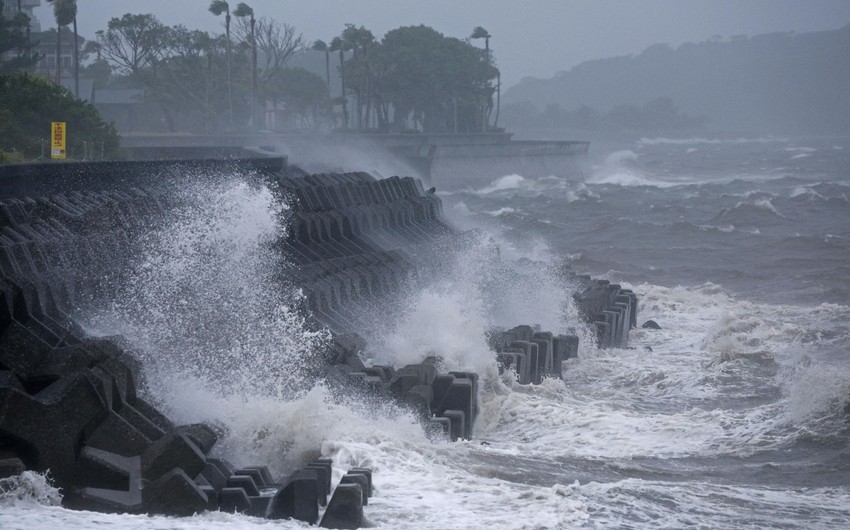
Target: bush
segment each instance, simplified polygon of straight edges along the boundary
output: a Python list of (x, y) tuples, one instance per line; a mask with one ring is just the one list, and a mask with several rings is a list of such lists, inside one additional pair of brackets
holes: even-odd
[[(41, 77), (30, 74), (0, 75), (0, 150), (21, 152), (26, 157), (33, 158), (41, 154), (42, 140), (49, 141), (52, 121), (66, 122), (68, 158), (81, 158), (84, 152), (84, 142), (88, 142), (99, 153), (102, 144), (105, 156), (112, 157), (119, 147), (119, 137), (113, 125), (104, 122), (97, 111), (91, 104), (75, 98), (70, 91)], [(44, 155), (49, 156), (49, 142)]]

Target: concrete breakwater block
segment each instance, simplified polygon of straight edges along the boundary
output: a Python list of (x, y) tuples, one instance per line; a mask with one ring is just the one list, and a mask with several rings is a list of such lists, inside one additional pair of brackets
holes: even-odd
[(635, 329), (637, 321), (637, 297), (633, 291), (621, 288), (619, 284), (611, 284), (608, 280), (591, 279), (586, 276), (576, 276), (575, 278), (579, 283), (579, 288), (573, 296), (580, 313), (586, 321), (594, 324), (597, 330), (597, 338), (598, 346), (604, 348), (614, 347), (623, 348), (628, 346), (629, 330)]
[(346, 384), (372, 395), (385, 397), (406, 405), (416, 413), (427, 428), (446, 436), (452, 440), (472, 438), (473, 426), (478, 413), (478, 375), (470, 372), (460, 372), (438, 373), (438, 359), (429, 356), (422, 363), (407, 365), (397, 369), (385, 366), (375, 366), (355, 371), (347, 365), (338, 365), (329, 369), (328, 374), (339, 374), (333, 368), (348, 370), (343, 378), (337, 379), (329, 377), (325, 380), (335, 380), (341, 384)]
[(500, 373), (510, 370), (514, 370), (519, 384), (539, 384), (547, 377), (562, 377), (562, 362), (577, 356), (579, 340), (576, 335), (555, 335), (551, 332), (540, 331), (530, 325), (521, 325), (506, 331), (492, 331), (488, 337), (488, 343), (495, 352)]
[(337, 487), (328, 505), (328, 507), (321, 521), (320, 526), (324, 528), (339, 529), (356, 529), (363, 525), (363, 497), (362, 486), (357, 483), (347, 483)]

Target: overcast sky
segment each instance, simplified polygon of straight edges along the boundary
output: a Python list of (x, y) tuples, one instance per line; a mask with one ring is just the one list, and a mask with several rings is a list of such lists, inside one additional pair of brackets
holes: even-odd
[[(492, 34), (491, 45), (507, 88), (526, 76), (548, 77), (586, 60), (640, 52), (651, 44), (665, 41), (675, 46), (688, 41), (699, 42), (715, 36), (751, 35), (779, 31), (806, 32), (839, 28), (850, 22), (850, 1), (846, 0), (306, 0), (248, 0), (258, 16), (269, 16), (293, 25), (310, 41), (317, 39), (329, 40), (340, 33), (346, 23), (364, 25), (379, 38), (397, 26), (426, 24), (449, 36), (467, 37), (475, 26), (483, 26)], [(207, 13), (208, 0), (78, 0), (78, 24), (81, 35), (90, 38), (99, 29), (104, 29), (109, 19), (127, 13), (154, 13), (162, 22), (218, 32), (222, 32), (222, 20)], [(45, 28), (53, 23), (51, 8), (47, 4), (36, 11)], [(231, 0), (234, 8), (239, 0)]]

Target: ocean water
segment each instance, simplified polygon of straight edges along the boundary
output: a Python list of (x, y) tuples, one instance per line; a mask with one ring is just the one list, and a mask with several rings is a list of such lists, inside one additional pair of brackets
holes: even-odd
[[(237, 463), (267, 464), (279, 475), (318, 453), (335, 460), (337, 471), (358, 465), (374, 469), (375, 493), (365, 514), (376, 528), (848, 528), (850, 516), (850, 301), (850, 138), (743, 138), (731, 140), (649, 138), (617, 145), (592, 145), (590, 165), (582, 180), (497, 174), (486, 188), (441, 194), (447, 215), (457, 226), (475, 231), (462, 252), (448, 255), (440, 279), (408, 293), (390, 317), (377, 315), (370, 331), (369, 361), (403, 363), (439, 354), (449, 368), (472, 368), (482, 374), (481, 409), (472, 440), (451, 443), (430, 439), (407, 410), (336, 393), (305, 372), (261, 368), (310, 360), (327, 336), (306, 331), (293, 307), (299, 290), (271, 272), (269, 264), (286, 260), (269, 245), (286, 221), (286, 210), (262, 186), (236, 174), (214, 185), (188, 189), (172, 216), (142, 239), (133, 281), (107, 308), (87, 314), (91, 331), (124, 334), (142, 353), (161, 406), (179, 422), (214, 421), (230, 431), (215, 451)], [(75, 512), (58, 507), (59, 494), (41, 475), (28, 473), (7, 486), (0, 502), (0, 528), (302, 528), (300, 522), (271, 522), (233, 514), (207, 513), (184, 519)], [(640, 297), (639, 323), (653, 318), (663, 329), (632, 331), (631, 349), (597, 350), (575, 315), (561, 271), (563, 265), (631, 287)], [(575, 331), (583, 338), (578, 358), (566, 362), (563, 379), (525, 387), (498, 373), (484, 341), (488, 328), (534, 322), (553, 332)], [(257, 334), (287, 345), (271, 351)]]

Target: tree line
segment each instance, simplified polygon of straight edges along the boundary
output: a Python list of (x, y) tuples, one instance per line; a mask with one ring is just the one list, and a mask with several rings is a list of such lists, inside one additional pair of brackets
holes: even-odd
[[(169, 130), (177, 130), (176, 117), (181, 114), (193, 114), (203, 131), (258, 129), (265, 123), (262, 108), (282, 109), (302, 127), (382, 132), (416, 131), (433, 132), (483, 132), (497, 125), (499, 107), (493, 103), (499, 74), (489, 48), (489, 33), (477, 27), (470, 38), (486, 38), (483, 51), (466, 40), (446, 36), (427, 26), (397, 27), (378, 40), (370, 30), (350, 24), (328, 43), (320, 40), (308, 45), (294, 27), (267, 17), (255, 18), (253, 10), (243, 2), (232, 8), (225, 0), (212, 0), (208, 12), (224, 18), (225, 34), (217, 35), (180, 26), (164, 26), (153, 14), (129, 14), (109, 20), (107, 29), (99, 32), (84, 52), (97, 57), (86, 69), (103, 84), (144, 88), (149, 102), (155, 102), (162, 110)], [(309, 48), (325, 54), (325, 79), (305, 69), (286, 66), (294, 55)], [(332, 99), (332, 83), (339, 81), (339, 97)], [(338, 76), (331, 77), (331, 54), (339, 57), (333, 66)]]
[(425, 25), (401, 27), (390, 31), (379, 41), (369, 29), (348, 24), (341, 34), (327, 43), (316, 40), (312, 49), (325, 51), (327, 62), (331, 52), (338, 52), (341, 92), (353, 97), (353, 107), (349, 113), (347, 98), (342, 98), (344, 127), (383, 132), (422, 131), (432, 133), (459, 132), (483, 132), (491, 129), (491, 118), (499, 73), (489, 49), (489, 34), (481, 27), (476, 28), (470, 38), (486, 38), (485, 50), (472, 46), (469, 41), (446, 36)]
[[(499, 73), (490, 46), (491, 35), (482, 27), (475, 28), (468, 39), (449, 37), (425, 25), (400, 27), (379, 38), (363, 26), (348, 24), (331, 40), (308, 43), (294, 27), (270, 17), (256, 15), (249, 4), (212, 0), (207, 7), (207, 15), (222, 18), (224, 32), (220, 34), (163, 23), (153, 14), (128, 14), (113, 19), (78, 51), (75, 44), (73, 58), (75, 95), (79, 95), (79, 75), (93, 79), (95, 88), (135, 89), (142, 97), (147, 128), (196, 132), (243, 131), (267, 128), (267, 114), (286, 120), (276, 128), (288, 128), (380, 132), (466, 133), (492, 131), (499, 126)], [(6, 31), (0, 30), (0, 48), (4, 45), (3, 35), (13, 35), (16, 62), (0, 61), (0, 71), (31, 71), (39, 58), (31, 54), (32, 41), (22, 33), (28, 25), (24, 17), (4, 22)], [(76, 0), (51, 0), (57, 29), (56, 64), (62, 53), (62, 28), (73, 26), (76, 45)], [(290, 65), (291, 58), (307, 49), (324, 52), (325, 66), (324, 76)], [(484, 48), (472, 44), (478, 38), (484, 40)], [(149, 117), (156, 114), (156, 124)]]

